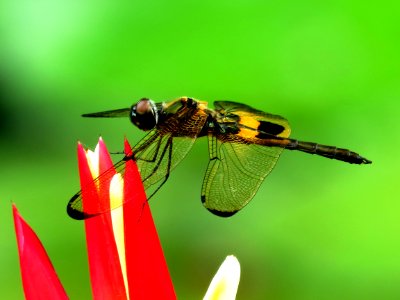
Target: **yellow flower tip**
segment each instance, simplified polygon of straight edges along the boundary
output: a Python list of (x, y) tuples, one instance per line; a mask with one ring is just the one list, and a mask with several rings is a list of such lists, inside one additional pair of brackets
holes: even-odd
[(117, 207), (121, 205), (122, 205), (124, 196), (123, 192), (124, 190), (124, 184), (123, 179), (120, 173), (116, 173), (113, 177), (110, 183), (110, 197), (111, 207)]
[(99, 175), (99, 161), (100, 157), (99, 152), (99, 144), (97, 144), (94, 151), (93, 151), (89, 149), (86, 152), (86, 156), (91, 173), (93, 178), (97, 178)]
[(122, 206), (124, 199), (124, 183), (123, 178), (120, 173), (116, 173), (113, 177), (110, 183), (109, 193), (110, 195), (110, 207), (115, 209), (111, 211), (112, 223), (114, 237), (116, 244), (121, 267), (121, 269), (124, 280), (126, 290), (126, 294), (129, 295), (129, 288), (127, 276), (126, 258), (125, 249), (124, 223), (124, 218)]
[(203, 300), (235, 300), (237, 291), (240, 278), (240, 266), (239, 262), (235, 256), (229, 255), (222, 264), (211, 282), (211, 283)]

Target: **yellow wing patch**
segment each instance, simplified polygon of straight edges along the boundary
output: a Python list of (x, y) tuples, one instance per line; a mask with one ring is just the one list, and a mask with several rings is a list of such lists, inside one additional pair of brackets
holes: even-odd
[(235, 114), (240, 117), (239, 121), (240, 127), (239, 135), (245, 138), (258, 138), (262, 139), (271, 137), (271, 135), (285, 138), (289, 137), (290, 133), (290, 127), (286, 119), (281, 117), (265, 113), (261, 115), (261, 114), (243, 111), (236, 111)]

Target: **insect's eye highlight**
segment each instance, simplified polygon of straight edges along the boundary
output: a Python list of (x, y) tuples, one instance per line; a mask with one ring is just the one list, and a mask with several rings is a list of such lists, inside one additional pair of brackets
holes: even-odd
[(158, 120), (158, 112), (155, 104), (151, 99), (143, 98), (134, 105), (132, 106), (131, 111), (130, 118), (132, 123), (142, 130), (150, 130), (154, 128), (157, 124)]
[(151, 112), (152, 107), (151, 106), (150, 102), (151, 100), (144, 98), (145, 99), (141, 99), (136, 105), (136, 113), (139, 114), (143, 115), (148, 113)]

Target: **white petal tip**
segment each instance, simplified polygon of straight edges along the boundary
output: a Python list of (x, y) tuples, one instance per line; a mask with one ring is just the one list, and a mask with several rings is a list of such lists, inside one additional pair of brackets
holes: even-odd
[(215, 275), (203, 300), (235, 300), (238, 286), (240, 279), (240, 266), (239, 262), (235, 256), (229, 255), (225, 260), (220, 267), (216, 275)]

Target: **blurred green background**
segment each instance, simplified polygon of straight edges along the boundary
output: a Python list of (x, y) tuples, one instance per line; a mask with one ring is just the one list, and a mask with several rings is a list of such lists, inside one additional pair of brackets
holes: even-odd
[(372, 165), (357, 166), (301, 153), (286, 151), (251, 203), (233, 218), (218, 218), (205, 210), (200, 203), (200, 189), (208, 157), (206, 140), (200, 140), (151, 203), (153, 213), (179, 299), (201, 299), (219, 265), (228, 254), (235, 254), (241, 263), (242, 275), (237, 299), (400, 299), (400, 199), (397, 187), (399, 183), (400, 44), (399, 5), (394, 1), (336, 1), (332, 3), (317, 1), (187, 1), (19, 1), (3, 0), (0, 5), (0, 269), (0, 299), (23, 299), (23, 294), (10, 203), (15, 203), (24, 217), (41, 238), (71, 299), (89, 299), (91, 295), (88, 276), (83, 223), (68, 218), (65, 211), (66, 203), (79, 187), (76, 157), (77, 139), (92, 148), (101, 134), (110, 151), (121, 151), (125, 134), (132, 144), (145, 135), (124, 119), (106, 120), (82, 119), (82, 113), (127, 107), (144, 96), (161, 102), (185, 95), (208, 101), (227, 99), (245, 103), (265, 111), (286, 116), (292, 127), (292, 137), (349, 148), (372, 160)]

